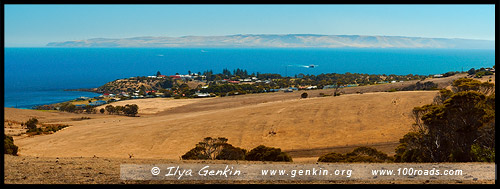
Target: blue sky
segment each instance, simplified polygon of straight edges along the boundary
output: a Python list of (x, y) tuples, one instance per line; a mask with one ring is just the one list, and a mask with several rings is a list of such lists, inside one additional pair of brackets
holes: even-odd
[(177, 37), (191, 35), (203, 36), (245, 34), (314, 34), (337, 35), (373, 35), (475, 39), (495, 40), (495, 14), (494, 5), (5, 5), (5, 46), (44, 46), (50, 42), (55, 42), (96, 38), (120, 38), (146, 36), (160, 36)]

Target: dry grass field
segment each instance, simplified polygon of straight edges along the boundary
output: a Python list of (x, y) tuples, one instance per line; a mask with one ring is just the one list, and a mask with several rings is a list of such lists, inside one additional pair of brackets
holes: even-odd
[[(92, 156), (104, 157), (127, 158), (129, 153), (138, 158), (154, 158), (177, 159), (205, 137), (227, 137), (229, 143), (246, 149), (250, 149), (262, 144), (267, 146), (278, 147), (285, 151), (291, 151), (300, 156), (300, 150), (352, 146), (385, 144), (395, 147), (397, 141), (409, 131), (411, 123), (411, 111), (413, 107), (431, 103), (437, 91), (407, 91), (407, 92), (348, 94), (336, 97), (322, 97), (303, 99), (299, 98), (241, 106), (216, 108), (218, 99), (194, 99), (201, 102), (206, 100), (214, 104), (212, 108), (198, 109), (196, 102), (186, 104), (180, 103), (164, 112), (136, 117), (129, 117), (113, 115), (102, 115), (86, 120), (63, 122), (72, 126), (50, 135), (30, 137), (14, 137), (15, 143), (20, 147), (19, 154), (31, 156), (58, 157), (94, 157)], [(147, 99), (146, 105), (152, 100), (157, 100), (159, 106), (176, 100), (165, 101), (164, 99)], [(46, 113), (64, 118), (69, 115), (59, 113)], [(183, 108), (186, 113), (176, 113), (175, 109)], [(389, 148), (384, 151), (392, 154), (394, 148)], [(323, 155), (317, 153), (309, 156), (316, 157)], [(236, 96), (232, 101), (240, 101)], [(32, 110), (25, 110), (28, 114)], [(273, 130), (277, 134), (270, 134)]]
[[(84, 178), (80, 175), (74, 181), (60, 181), (64, 183), (121, 183), (114, 174), (112, 181), (99, 180), (99, 176), (116, 173), (115, 166), (121, 162), (132, 162), (136, 159), (143, 161), (176, 161), (205, 137), (226, 137), (232, 145), (250, 150), (259, 145), (263, 145), (280, 148), (290, 154), (296, 163), (314, 163), (319, 156), (331, 152), (347, 152), (358, 146), (372, 146), (392, 156), (399, 140), (410, 130), (412, 122), (411, 111), (414, 107), (431, 103), (438, 92), (428, 91), (381, 92), (397, 87), (406, 86), (417, 82), (411, 81), (401, 83), (347, 88), (343, 89), (345, 94), (338, 96), (319, 97), (319, 93), (331, 94), (334, 90), (322, 90), (306, 91), (310, 98), (300, 99), (301, 91), (290, 93), (251, 94), (238, 96), (197, 99), (141, 99), (116, 102), (112, 105), (138, 104), (139, 108), (139, 117), (101, 114), (78, 114), (59, 112), (49, 112), (4, 108), (4, 119), (23, 123), (31, 117), (37, 117), (41, 123), (60, 123), (72, 125), (54, 134), (28, 137), (24, 135), (14, 136), (14, 143), (19, 146), (19, 156), (6, 156), (6, 183), (38, 183), (36, 179), (44, 179), (40, 175), (32, 177), (32, 180), (24, 181), (20, 175), (34, 173), (32, 168), (17, 173), (12, 167), (36, 164), (42, 169), (55, 169), (44, 163), (57, 157), (63, 159), (68, 164), (74, 164), (84, 168), (89, 167), (94, 170), (101, 166), (94, 163), (93, 157), (110, 160), (109, 170)], [(450, 85), (451, 81), (461, 76), (455, 76), (447, 78), (431, 79), (442, 87)], [(60, 174), (81, 174), (77, 171)], [(82, 115), (91, 119), (78, 120)], [(51, 181), (38, 181), (42, 183), (61, 182)], [(128, 155), (134, 155), (131, 160)]]

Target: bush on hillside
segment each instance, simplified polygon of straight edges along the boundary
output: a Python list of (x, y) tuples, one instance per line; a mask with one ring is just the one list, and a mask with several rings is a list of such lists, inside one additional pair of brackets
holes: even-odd
[(213, 160), (217, 158), (221, 153), (221, 152), (225, 147), (229, 148), (230, 144), (227, 144), (227, 139), (223, 137), (214, 138), (210, 137), (207, 137), (197, 144), (196, 143), (196, 147), (192, 149), (182, 156), (182, 159), (191, 160), (204, 159), (208, 159)]
[(205, 160), (209, 158), (203, 154), (202, 153), (204, 149), (204, 148), (197, 146), (189, 151), (180, 157), (184, 160)]
[(402, 88), (401, 91), (406, 91), (423, 90), (436, 90), (438, 89), (438, 85), (435, 83), (431, 81), (426, 82), (422, 83), (420, 81), (415, 84)]
[(244, 149), (237, 147), (235, 147), (230, 144), (228, 144), (226, 143), (221, 151), (217, 156), (216, 159), (221, 160), (244, 160), (247, 151)]
[(334, 152), (326, 154), (318, 158), (318, 162), (350, 162), (348, 163), (355, 162), (371, 162), (376, 163), (387, 162), (391, 162), (394, 160), (386, 154), (371, 147), (359, 147), (357, 148), (356, 148), (351, 152), (344, 154), (336, 153)]
[(231, 146), (233, 145), (227, 143), (227, 139), (222, 137), (217, 138), (207, 137), (202, 141), (200, 142), (195, 147), (180, 157), (185, 160), (239, 160), (262, 161), (282, 161), (291, 162), (292, 158), (287, 154), (281, 151), (281, 149), (268, 147), (261, 145), (253, 149), (247, 153), (247, 150), (237, 147)]
[(246, 156), (245, 158), (246, 160), (255, 161), (279, 161), (292, 162), (292, 158), (286, 153), (285, 152), (281, 152), (281, 149), (279, 148), (267, 147), (263, 145), (260, 145), (255, 148), (249, 151)]
[(345, 156), (344, 154), (332, 152), (327, 154), (326, 154), (318, 158), (318, 162), (344, 162)]
[(35, 118), (31, 118), (23, 125), (26, 125), (26, 128), (29, 130), (26, 132), (35, 132), (39, 129), (37, 129), (38, 120)]
[(4, 134), (4, 154), (18, 155), (17, 154), (18, 150), (18, 146), (14, 145), (13, 138)]

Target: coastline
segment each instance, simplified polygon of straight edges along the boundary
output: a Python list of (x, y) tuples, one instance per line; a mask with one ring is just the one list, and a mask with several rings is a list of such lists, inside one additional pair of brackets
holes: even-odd
[(91, 92), (100, 94), (104, 94), (101, 92), (100, 93), (97, 89), (99, 88), (81, 88), (77, 89), (65, 89), (62, 91), (76, 91), (87, 92)]
[(99, 96), (100, 94), (96, 92), (92, 91), (67, 91), (63, 89), (57, 90), (48, 90), (26, 91), (20, 91), (6, 92), (4, 98), (4, 107), (13, 108), (29, 109), (33, 109), (33, 107), (59, 103), (66, 102), (72, 100), (81, 96), (86, 96), (90, 97)]

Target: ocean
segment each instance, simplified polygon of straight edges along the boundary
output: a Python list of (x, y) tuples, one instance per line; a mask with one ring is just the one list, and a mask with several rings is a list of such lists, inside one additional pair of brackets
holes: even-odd
[[(231, 71), (238, 68), (245, 69), (250, 73), (278, 73), (284, 76), (293, 76), (297, 74), (346, 73), (391, 74), (401, 75), (414, 74), (424, 75), (445, 73), (451, 71), (466, 71), (471, 68), (492, 67), (495, 63), (495, 50), (465, 49), (369, 49), (347, 48), (338, 49), (318, 48), (4, 48), (4, 107), (30, 108), (36, 105), (48, 104), (66, 101), (82, 96), (92, 97), (100, 95), (95, 93), (72, 91), (64, 91), (64, 89), (93, 88), (98, 87), (110, 81), (129, 77), (155, 75), (158, 70), (165, 75), (186, 74), (190, 71), (195, 73), (211, 70), (220, 74), (225, 67)], [(314, 64), (314, 69), (308, 66)]]

